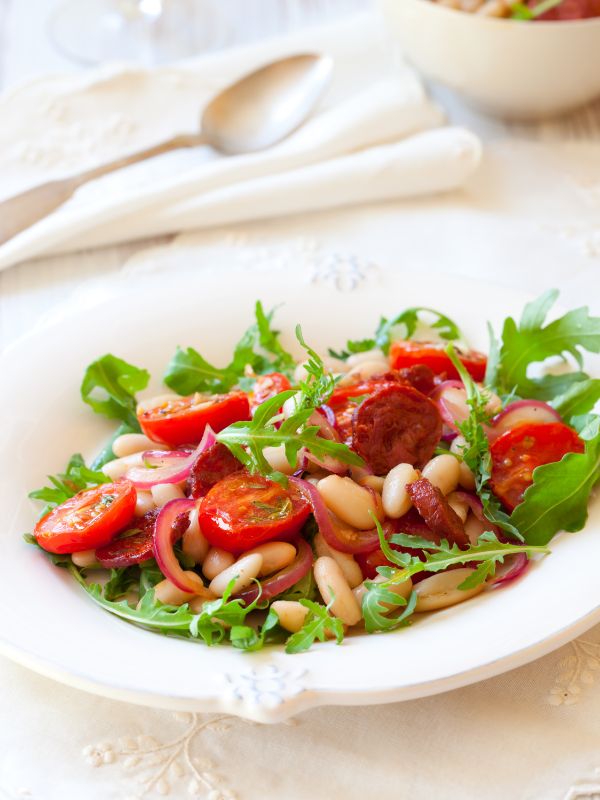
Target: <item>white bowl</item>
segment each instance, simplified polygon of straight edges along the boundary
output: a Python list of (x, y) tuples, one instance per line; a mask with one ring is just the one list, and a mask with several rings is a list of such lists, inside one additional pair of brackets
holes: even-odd
[(430, 0), (378, 0), (381, 10), (394, 35), (398, 39), (407, 58), (429, 78), (444, 84), (459, 93), (468, 103), (492, 114), (515, 119), (532, 119), (564, 113), (600, 96), (600, 18), (577, 21), (522, 22), (515, 20), (491, 18), (446, 8)]

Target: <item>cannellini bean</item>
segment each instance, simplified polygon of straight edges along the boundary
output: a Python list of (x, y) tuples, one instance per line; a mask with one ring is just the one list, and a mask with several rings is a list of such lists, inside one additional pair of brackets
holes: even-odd
[(283, 415), (286, 419), (293, 415), (297, 411), (296, 405), (297, 397), (299, 393), (290, 397), (285, 401), (282, 407), (282, 411)]
[(139, 467), (143, 466), (142, 453), (134, 453), (134, 454), (120, 458), (115, 459), (106, 463), (102, 468), (102, 470), (110, 479), (114, 481), (124, 476), (127, 471), (132, 467)]
[(492, 527), (490, 523), (479, 519), (472, 513), (470, 513), (467, 518), (464, 527), (465, 532), (468, 537), (471, 544), (475, 544), (482, 533), (489, 531)]
[(157, 484), (151, 488), (151, 494), (157, 508), (162, 508), (167, 503), (175, 499), (181, 499), (185, 497), (183, 490), (177, 484)]
[(327, 507), (343, 522), (360, 530), (367, 530), (374, 527), (374, 514), (380, 521), (383, 517), (383, 509), (379, 495), (355, 483), (351, 478), (334, 475), (330, 475), (320, 481), (317, 487)]
[(460, 466), (459, 460), (454, 456), (450, 454), (441, 454), (431, 459), (425, 466), (422, 471), (422, 477), (426, 478), (445, 495), (456, 489), (459, 480)]
[(231, 591), (234, 594), (246, 588), (259, 575), (263, 562), (262, 554), (256, 553), (252, 554), (243, 556), (213, 579), (209, 586), (210, 591), (219, 597), (223, 595), (229, 583), (234, 580)]
[(212, 580), (235, 562), (235, 557), (230, 553), (222, 549), (212, 547), (208, 552), (203, 562), (202, 568), (203, 573), (207, 579)]
[(501, 0), (488, 0), (479, 8), (476, 13), (485, 16), (501, 18), (509, 16), (509, 7)]
[(259, 546), (245, 553), (245, 555), (258, 554), (263, 558), (262, 566), (258, 574), (259, 577), (267, 576), (279, 571), (292, 563), (296, 556), (296, 548), (290, 543), (278, 541), (272, 541)]
[(95, 550), (90, 549), (72, 553), (71, 556), (73, 563), (77, 566), (83, 568), (87, 568), (98, 565)]
[(384, 362), (386, 365), (386, 372), (389, 368), (389, 364), (386, 359), (386, 357), (382, 350), (377, 348), (350, 355), (346, 360), (346, 364), (350, 369), (364, 362), (369, 362), (373, 361)]
[(361, 486), (370, 488), (377, 492), (381, 494), (384, 486), (385, 478), (381, 476), (368, 475), (357, 481)]
[(389, 363), (384, 360), (370, 360), (358, 364), (350, 369), (339, 382), (338, 386), (349, 386), (362, 380), (366, 380), (377, 375), (382, 375), (389, 371)]
[(383, 508), (387, 516), (391, 518), (399, 518), (408, 512), (412, 505), (412, 501), (406, 489), (407, 484), (415, 482), (419, 477), (419, 472), (411, 465), (407, 463), (401, 463), (392, 468), (384, 480), (382, 495)]
[(452, 492), (446, 496), (446, 500), (451, 507), (460, 518), (463, 523), (466, 521), (469, 510), (469, 506), (466, 501), (458, 496), (456, 492)]
[(147, 491), (138, 490), (136, 500), (135, 515), (139, 518), (156, 507), (151, 492)]
[(211, 546), (201, 532), (198, 520), (198, 508), (197, 506), (189, 513), (189, 525), (183, 536), (182, 543), (182, 549), (185, 554), (193, 559), (195, 564), (202, 564)]
[(484, 587), (483, 583), (473, 589), (461, 590), (456, 588), (473, 573), (475, 569), (467, 568), (462, 568), (436, 574), (421, 581), (414, 587), (417, 595), (416, 612), (422, 612), (436, 610), (452, 606), (466, 600), (482, 591)]
[(331, 606), (331, 613), (340, 619), (346, 624), (351, 626), (357, 624), (362, 617), (360, 608), (337, 562), (332, 557), (319, 557), (315, 562), (313, 568), (315, 580), (325, 604), (329, 604), (334, 596), (335, 598)]
[(341, 569), (344, 576), (351, 588), (357, 587), (362, 580), (362, 571), (352, 555), (353, 554), (341, 552), (329, 546), (320, 532), (314, 537), (314, 546), (318, 557), (324, 556), (333, 558), (338, 564)]
[(467, 446), (466, 441), (462, 435), (458, 435), (452, 442), (450, 448), (450, 452), (458, 456), (460, 460), (459, 469), (459, 485), (465, 489), (471, 490), (475, 488), (475, 479), (473, 473), (467, 465), (462, 459), (462, 457), (464, 450)]
[[(486, 390), (489, 398), (486, 404), (486, 410), (489, 414), (493, 414), (497, 413), (501, 410), (502, 406), (502, 402), (499, 396), (487, 389)], [(497, 0), (490, 0), (490, 2), (494, 2)], [(508, 6), (505, 6), (507, 11), (508, 11)]]
[(168, 449), (166, 445), (155, 442), (143, 434), (139, 433), (130, 433), (128, 434), (123, 434), (115, 439), (112, 444), (112, 451), (116, 457), (122, 457), (146, 451), (159, 449), (161, 450)]
[[(197, 614), (202, 613), (205, 604), (216, 599), (216, 595), (213, 594), (208, 587), (205, 587), (203, 591), (193, 597), (188, 601), (190, 610), (192, 613)], [(226, 627), (231, 627), (220, 620), (218, 621)]]
[[(401, 583), (395, 584), (391, 584), (389, 588), (392, 593), (397, 595), (401, 598), (408, 599), (411, 593), (413, 585), (410, 577)], [(352, 591), (360, 607), (362, 608), (362, 600), (368, 589), (363, 581)], [(387, 580), (383, 575), (377, 575), (372, 582), (375, 583), (381, 583)], [(385, 607), (391, 611), (400, 604), (384, 603)]]
[(306, 607), (295, 601), (278, 600), (272, 603), (271, 607), (276, 613), (279, 619), (280, 625), (286, 630), (292, 633), (299, 631), (303, 625), (308, 612)]
[(195, 586), (194, 592), (189, 593), (181, 590), (166, 578), (154, 586), (155, 598), (162, 603), (170, 605), (182, 605), (198, 594), (204, 593), (205, 588), (200, 577), (194, 571), (185, 571), (185, 575), (192, 580)]
[(290, 465), (290, 464), (285, 454), (285, 449), (284, 445), (273, 447), (267, 447), (263, 449), (263, 454), (270, 466), (275, 470), (287, 475), (291, 475), (296, 469), (296, 465)]

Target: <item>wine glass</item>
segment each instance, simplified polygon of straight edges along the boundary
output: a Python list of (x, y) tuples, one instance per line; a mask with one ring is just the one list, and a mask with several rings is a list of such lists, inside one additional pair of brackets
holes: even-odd
[(106, 61), (132, 61), (148, 65), (172, 61), (221, 47), (227, 38), (228, 32), (227, 19), (222, 15), (220, 0), (64, 0), (48, 20), (48, 34), (55, 45), (67, 57), (84, 64), (95, 64)]

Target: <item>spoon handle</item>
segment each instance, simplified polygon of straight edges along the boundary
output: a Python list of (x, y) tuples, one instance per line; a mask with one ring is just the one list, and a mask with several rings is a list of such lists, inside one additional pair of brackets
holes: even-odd
[(46, 182), (0, 202), (0, 246), (15, 236), (50, 214), (70, 198), (79, 187), (89, 181), (136, 163), (176, 149), (198, 146), (207, 142), (202, 134), (181, 135), (140, 151), (136, 152), (66, 178)]

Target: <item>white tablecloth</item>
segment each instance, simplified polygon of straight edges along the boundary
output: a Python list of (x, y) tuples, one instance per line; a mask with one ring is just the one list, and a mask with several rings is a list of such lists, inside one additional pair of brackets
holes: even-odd
[[(507, 800), (598, 800), (600, 792), (600, 626), (553, 654), (503, 676), (443, 695), (400, 704), (360, 708), (324, 708), (305, 713), (288, 724), (265, 727), (232, 718), (154, 710), (108, 700), (59, 685), (0, 658), (0, 797), (12, 800), (114, 800), (199, 797), (205, 800), (246, 800), (387, 797), (421, 800)], [(227, 246), (237, 260), (280, 258), (288, 247), (304, 249), (307, 270), (346, 289), (360, 279), (362, 266), (372, 262), (422, 271), (433, 270), (491, 280), (535, 292), (556, 284), (562, 289), (564, 304), (587, 302), (600, 312), (598, 269), (600, 254), (600, 146), (575, 142), (543, 145), (507, 137), (507, 128), (459, 109), (460, 121), (472, 124), (486, 142), (485, 162), (466, 190), (441, 199), (386, 204), (342, 212), (331, 212), (185, 237), (175, 248)], [(169, 269), (175, 251), (163, 248), (126, 260), (140, 245), (31, 261), (0, 274), (0, 350), (83, 288), (89, 278), (106, 282), (120, 269)], [(594, 128), (583, 114), (564, 124), (562, 139)], [(537, 128), (537, 138), (551, 139), (552, 126)]]

